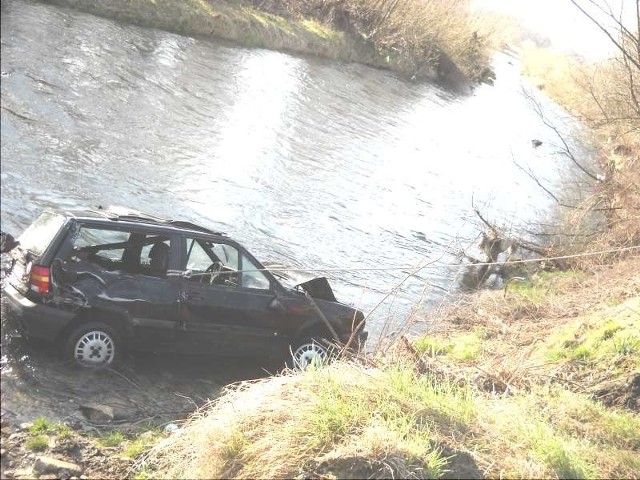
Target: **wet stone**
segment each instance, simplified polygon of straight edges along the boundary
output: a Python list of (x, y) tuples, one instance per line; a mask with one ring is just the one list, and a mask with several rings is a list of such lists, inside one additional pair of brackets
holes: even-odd
[(49, 457), (41, 456), (36, 458), (34, 466), (34, 471), (39, 474), (46, 474), (50, 473), (55, 474), (60, 477), (64, 477), (68, 478), (74, 475), (78, 475), (82, 473), (82, 468), (79, 466), (70, 462), (64, 461)]

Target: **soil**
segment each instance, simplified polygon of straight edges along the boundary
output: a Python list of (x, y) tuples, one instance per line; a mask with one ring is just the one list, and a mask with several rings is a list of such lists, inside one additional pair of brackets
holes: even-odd
[[(33, 452), (27, 447), (28, 441), (34, 437), (28, 432), (29, 423), (25, 423), (20, 426), (16, 426), (3, 419), (1, 429), (2, 451), (0, 467), (0, 477), (9, 479), (32, 478), (47, 479), (60, 478), (126, 478), (132, 475), (134, 460), (122, 456), (118, 448), (99, 448), (93, 441), (79, 433), (73, 433), (71, 437), (62, 439), (49, 438), (49, 446), (41, 452)], [(64, 461), (77, 468), (65, 468), (65, 465), (39, 470), (43, 459), (52, 459)]]

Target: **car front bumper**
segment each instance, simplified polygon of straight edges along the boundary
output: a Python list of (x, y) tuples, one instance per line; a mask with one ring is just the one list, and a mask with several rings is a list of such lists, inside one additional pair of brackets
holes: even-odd
[(364, 350), (365, 345), (368, 337), (368, 331), (361, 331), (354, 334), (350, 333), (339, 335), (340, 342), (344, 345), (348, 345), (351, 350), (357, 351)]
[(27, 336), (51, 342), (55, 341), (60, 333), (71, 321), (75, 315), (74, 313), (31, 301), (8, 283), (3, 289), (3, 295), (5, 296), (8, 309), (8, 314), (22, 333)]

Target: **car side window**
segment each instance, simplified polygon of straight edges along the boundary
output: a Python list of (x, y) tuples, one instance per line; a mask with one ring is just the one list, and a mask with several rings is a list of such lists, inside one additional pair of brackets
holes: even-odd
[(242, 287), (249, 288), (267, 290), (270, 288), (270, 284), (269, 280), (263, 272), (259, 270), (258, 266), (250, 260), (244, 253), (242, 256)]
[(239, 286), (238, 259), (238, 253), (235, 248), (222, 243), (218, 243), (208, 240), (187, 238), (187, 253), (186, 270), (190, 272), (189, 277), (191, 281), (214, 285), (234, 287)]
[(235, 247), (226, 243), (200, 239), (188, 238), (187, 243), (187, 253), (186, 270), (191, 271), (188, 277), (191, 281), (221, 286), (268, 290), (271, 286), (269, 280), (249, 258)]
[(67, 260), (76, 262), (85, 261), (99, 266), (107, 270), (116, 270), (122, 268), (123, 264), (123, 256), (131, 233), (123, 231), (95, 228), (81, 227), (78, 231), (73, 240), (73, 248)]
[(190, 239), (187, 244), (188, 252), (187, 265), (186, 267), (188, 270), (204, 272), (211, 264), (213, 260), (207, 253), (203, 247), (194, 239)]
[(81, 226), (75, 233), (72, 240), (72, 248), (66, 259), (67, 263), (86, 262), (108, 271), (120, 271), (132, 274), (140, 274), (157, 277), (165, 277), (167, 272), (171, 248), (170, 241), (167, 236), (101, 228)]

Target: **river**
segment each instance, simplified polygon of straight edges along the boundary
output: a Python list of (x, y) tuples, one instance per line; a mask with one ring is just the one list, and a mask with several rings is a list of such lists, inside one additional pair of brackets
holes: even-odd
[[(2, 0), (1, 229), (17, 235), (45, 208), (82, 208), (115, 203), (169, 218), (186, 218), (228, 233), (249, 248), (259, 258), (328, 276), (340, 301), (355, 304), (368, 313), (407, 276), (408, 268), (434, 259), (457, 264), (456, 252), (476, 241), (480, 225), (472, 210), (472, 201), (492, 220), (516, 230), (548, 214), (549, 198), (516, 164), (533, 169), (553, 187), (562, 177), (555, 154), (557, 139), (532, 108), (525, 91), (537, 98), (556, 119), (563, 112), (522, 83), (517, 59), (501, 54), (495, 58), (496, 84), (478, 86), (471, 95), (457, 96), (431, 84), (409, 82), (391, 73), (362, 66), (217, 43), (119, 23), (57, 7), (20, 0)], [(456, 289), (457, 268), (430, 266), (411, 277), (372, 314), (369, 326), (374, 338), (389, 317), (402, 321), (416, 301), (431, 306)], [(544, 143), (533, 149), (532, 138)]]

